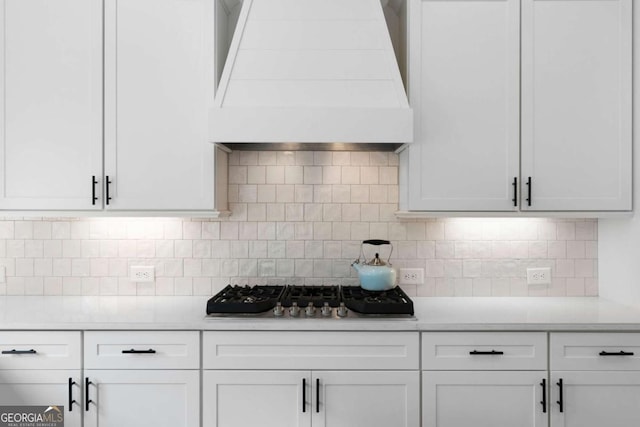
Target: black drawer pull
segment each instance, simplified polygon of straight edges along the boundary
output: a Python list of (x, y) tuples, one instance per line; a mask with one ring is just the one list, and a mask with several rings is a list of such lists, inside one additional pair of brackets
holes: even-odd
[(93, 384), (89, 379), (87, 376), (85, 379), (85, 410), (88, 411), (90, 410), (90, 403), (94, 403), (93, 402), (89, 397), (90, 385)]
[(633, 356), (634, 354), (634, 352), (627, 352), (623, 351), (615, 352), (610, 352), (602, 351), (598, 354), (601, 356)]
[(77, 402), (76, 401), (73, 397), (73, 386), (77, 384), (76, 383), (72, 378), (68, 378), (68, 392), (69, 412), (72, 412), (73, 404)]
[(542, 386), (542, 401), (540, 402), (542, 406), (543, 412), (544, 413), (548, 412), (547, 411), (547, 406), (546, 387), (546, 379), (543, 378), (541, 383), (540, 384), (541, 388)]
[(111, 181), (109, 176), (106, 176), (106, 181), (105, 185), (106, 189), (106, 194), (105, 201), (106, 199), (106, 204), (109, 205), (112, 198), (110, 195), (110, 186), (113, 182)]
[(302, 412), (305, 413), (306, 411), (306, 378), (303, 378), (302, 381)]
[(316, 413), (319, 413), (320, 411), (320, 379), (318, 378), (316, 378)]
[(562, 413), (564, 409), (563, 389), (563, 380), (561, 377), (558, 382), (556, 384), (558, 387), (559, 396), (559, 400), (556, 402), (559, 406), (559, 412)]
[(513, 188), (514, 196), (512, 200), (514, 208), (518, 206), (518, 200), (517, 177), (514, 177), (513, 183), (512, 184)]
[(95, 205), (98, 199), (96, 195), (96, 185), (98, 182), (95, 176), (92, 176), (92, 205)]
[(37, 351), (33, 349), (27, 350), (19, 350), (14, 349), (10, 350), (6, 350), (2, 351), (2, 354), (13, 354), (17, 355), (24, 354), (37, 354)]
[(128, 350), (122, 350), (122, 353), (125, 354), (154, 354), (157, 352), (153, 349), (143, 350), (130, 349)]
[(469, 352), (470, 355), (502, 355), (505, 353), (502, 351), (498, 351), (494, 350), (488, 351), (480, 351), (474, 350)]
[(528, 207), (529, 206), (531, 206), (532, 202), (532, 182), (531, 177), (528, 177), (527, 184), (526, 182), (527, 188), (527, 192), (528, 196), (526, 199)]

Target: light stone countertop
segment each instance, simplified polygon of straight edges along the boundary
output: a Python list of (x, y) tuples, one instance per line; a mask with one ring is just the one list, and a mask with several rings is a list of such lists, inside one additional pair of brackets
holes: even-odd
[(625, 306), (594, 297), (553, 298), (414, 298), (416, 320), (352, 319), (254, 319), (205, 318), (205, 308), (208, 297), (184, 297), (64, 296), (2, 296), (0, 300), (0, 330), (279, 330), (356, 331), (603, 331), (640, 331), (640, 307)]

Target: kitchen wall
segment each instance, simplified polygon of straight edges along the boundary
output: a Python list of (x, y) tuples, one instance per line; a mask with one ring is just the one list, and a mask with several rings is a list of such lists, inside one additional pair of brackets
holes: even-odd
[[(163, 218), (98, 218), (68, 219), (6, 218), (0, 221), (0, 265), (6, 268), (6, 283), (0, 283), (0, 295), (211, 295), (230, 282), (236, 284), (282, 282), (301, 284), (358, 284), (357, 276), (349, 264), (358, 256), (361, 240), (371, 238), (390, 239), (395, 247), (392, 260), (395, 267), (425, 267), (425, 285), (403, 287), (410, 296), (583, 296), (598, 294), (597, 263), (597, 220), (525, 218), (443, 219), (400, 221), (393, 216), (398, 204), (397, 155), (391, 153), (365, 152), (235, 152), (230, 155), (229, 192), (232, 217), (223, 220)], [(552, 268), (553, 285), (529, 287), (525, 284), (527, 266), (547, 266)], [(155, 265), (156, 283), (133, 283), (128, 278), (128, 268), (133, 265)]]

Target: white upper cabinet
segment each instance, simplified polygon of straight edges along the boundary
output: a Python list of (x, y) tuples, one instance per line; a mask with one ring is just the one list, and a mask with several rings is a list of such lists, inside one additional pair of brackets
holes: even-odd
[(530, 210), (566, 210), (570, 211), (605, 210), (631, 210), (632, 123), (632, 0), (522, 0), (522, 177), (523, 183), (531, 177), (531, 206), (523, 200), (523, 208)]
[(401, 165), (409, 170), (401, 174), (401, 209), (419, 211), (497, 212), (520, 211), (563, 211), (594, 212), (631, 210), (632, 124), (632, 27), (631, 0), (459, 0), (409, 0), (410, 100), (416, 114), (415, 143), (401, 154)]
[(410, 101), (415, 113), (415, 143), (410, 146), (409, 167), (409, 209), (440, 211), (515, 211), (513, 180), (518, 176), (519, 102), (519, 0), (480, 1), (476, 0), (451, 1), (447, 0), (410, 0), (409, 26), (410, 30)]
[(102, 176), (102, 0), (0, 0), (0, 210), (88, 210), (101, 208), (101, 200), (92, 201), (92, 176), (96, 177), (95, 192), (99, 198)]
[(215, 146), (208, 142), (208, 112), (213, 103), (215, 84), (214, 0), (105, 0), (105, 176), (109, 181), (109, 200), (105, 200), (106, 208), (112, 210), (213, 210), (215, 205), (214, 186), (214, 156), (226, 154), (215, 151)]

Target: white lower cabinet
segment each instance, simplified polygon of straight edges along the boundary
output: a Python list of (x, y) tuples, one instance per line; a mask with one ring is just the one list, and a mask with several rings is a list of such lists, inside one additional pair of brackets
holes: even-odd
[(532, 427), (543, 427), (548, 425), (547, 407), (549, 399), (543, 399), (543, 389), (546, 385), (547, 371), (520, 372), (513, 371), (424, 371), (422, 383), (423, 427), (457, 427), (464, 426), (485, 427), (503, 426)]
[(85, 427), (118, 427), (125, 426), (148, 427), (200, 427), (200, 384), (199, 333), (195, 331), (85, 331), (84, 347), (85, 365), (83, 386), (85, 395), (83, 404)]
[(419, 426), (419, 371), (319, 371), (312, 373), (312, 384), (314, 391), (312, 395), (312, 425), (326, 427), (404, 427)]
[(310, 426), (311, 418), (311, 396), (302, 390), (308, 389), (309, 371), (218, 371), (205, 371), (203, 375), (203, 413), (204, 425), (225, 427), (234, 426), (294, 427)]
[(547, 366), (547, 335), (542, 333), (473, 332), (422, 333), (422, 427), (458, 427), (462, 426), (487, 427), (503, 426), (524, 427), (547, 427), (549, 423), (548, 375)]
[(211, 427), (241, 427), (245, 426), (284, 427), (322, 426), (327, 427), (402, 427), (419, 426), (419, 373), (415, 371), (259, 371), (205, 371), (203, 379), (204, 384), (203, 391), (204, 425)]
[(614, 427), (624, 427), (640, 425), (640, 372), (590, 371), (558, 371), (551, 374), (551, 400), (554, 404), (551, 413), (551, 423), (553, 427), (597, 427), (601, 426)]
[(418, 333), (336, 332), (205, 332), (203, 342), (203, 427), (246, 427), (250, 426), (273, 427), (420, 427), (419, 343)]
[(552, 427), (595, 427), (605, 425), (609, 427), (623, 427), (640, 425), (640, 333), (552, 333), (550, 338), (551, 388), (551, 421)]
[(0, 370), (0, 406), (55, 406), (63, 412), (64, 422), (65, 427), (81, 427), (83, 412), (81, 406), (81, 370)]
[(200, 426), (199, 401), (200, 385), (199, 372), (195, 370), (125, 370), (85, 370), (85, 377), (88, 382), (86, 398), (89, 404), (85, 409), (85, 427), (120, 427), (125, 426), (148, 427), (196, 427)]

